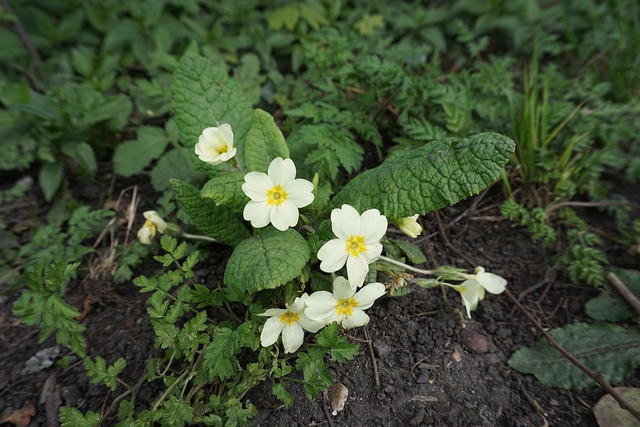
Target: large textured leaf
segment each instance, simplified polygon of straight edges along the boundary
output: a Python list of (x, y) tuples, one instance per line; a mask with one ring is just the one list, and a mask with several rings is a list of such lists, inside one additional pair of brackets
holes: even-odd
[(304, 238), (292, 228), (282, 232), (270, 226), (257, 235), (240, 243), (235, 249), (228, 262), (224, 277), (224, 283), (236, 293), (236, 291), (252, 293), (264, 289), (271, 289), (281, 286), (299, 276), (309, 259), (310, 253), (308, 246)]
[[(555, 340), (594, 372), (603, 374), (609, 383), (616, 384), (632, 373), (640, 364), (640, 328), (625, 329), (616, 325), (606, 324), (589, 325), (584, 323), (577, 323), (554, 329), (550, 333)], [(539, 381), (549, 386), (567, 389), (584, 389), (595, 385), (596, 383), (557, 351), (547, 344), (546, 339), (540, 339), (534, 349), (524, 348), (517, 351), (508, 361), (509, 365), (520, 372), (534, 374)]]
[(289, 158), (289, 151), (283, 135), (270, 114), (260, 109), (255, 109), (253, 113), (251, 121), (251, 127), (247, 135), (244, 148), (245, 168), (250, 171), (258, 171), (266, 173), (269, 165), (272, 160), (277, 157)]
[(344, 203), (349, 204), (361, 211), (372, 208), (377, 208), (385, 215), (392, 218), (400, 218), (430, 212), (455, 203), (479, 192), (499, 177), (504, 165), (508, 160), (515, 148), (513, 141), (505, 136), (493, 133), (482, 133), (464, 139), (452, 138), (431, 142), (417, 149), (392, 156), (376, 168), (366, 171), (348, 183), (333, 199), (331, 205), (338, 208)]
[(193, 54), (188, 54), (182, 58), (178, 67), (174, 73), (172, 87), (172, 106), (180, 133), (180, 140), (185, 147), (192, 148), (198, 141), (199, 136), (205, 128), (226, 123), (230, 124), (234, 133), (234, 143), (238, 151), (237, 155), (242, 164), (243, 158), (243, 145), (251, 124), (252, 106), (235, 80), (229, 78), (225, 70), (217, 67), (207, 58)]
[(206, 183), (201, 191), (201, 195), (206, 198), (212, 199), (217, 205), (227, 206), (237, 212), (241, 212), (250, 199), (246, 196), (242, 190), (242, 185), (244, 182), (245, 173), (238, 171), (229, 171), (221, 173)]
[(231, 209), (223, 206), (217, 206), (212, 200), (206, 199), (201, 197), (200, 192), (197, 188), (183, 181), (172, 179), (170, 182), (173, 189), (176, 193), (178, 200), (197, 228), (202, 232), (222, 243), (232, 246), (236, 246), (242, 241), (250, 236), (249, 231)]
[[(619, 322), (634, 317), (636, 313), (627, 302), (613, 286), (607, 285), (604, 291), (598, 296), (587, 302), (585, 309), (587, 315), (596, 320), (615, 322)], [(640, 274), (635, 271), (615, 268), (610, 270), (616, 274), (619, 278), (629, 289), (634, 294), (640, 298)]]

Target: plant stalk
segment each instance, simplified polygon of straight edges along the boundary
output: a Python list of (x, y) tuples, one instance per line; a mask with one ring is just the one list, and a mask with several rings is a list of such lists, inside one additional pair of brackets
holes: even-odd
[(527, 318), (533, 325), (546, 339), (551, 347), (555, 349), (587, 375), (595, 381), (609, 394), (617, 401), (620, 406), (640, 421), (640, 413), (628, 404), (607, 381), (603, 374), (596, 374), (554, 340), (551, 336), (518, 300), (514, 296), (508, 289), (505, 289), (505, 294), (511, 301)]

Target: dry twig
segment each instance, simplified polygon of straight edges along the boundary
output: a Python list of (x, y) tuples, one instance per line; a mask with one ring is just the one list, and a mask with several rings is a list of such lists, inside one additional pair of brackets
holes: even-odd
[(532, 324), (546, 339), (551, 347), (555, 349), (587, 375), (595, 381), (608, 393), (617, 401), (621, 408), (626, 410), (640, 421), (640, 413), (628, 404), (607, 381), (603, 374), (596, 374), (554, 340), (551, 336), (518, 300), (508, 289), (505, 289), (505, 294), (511, 301), (525, 316)]

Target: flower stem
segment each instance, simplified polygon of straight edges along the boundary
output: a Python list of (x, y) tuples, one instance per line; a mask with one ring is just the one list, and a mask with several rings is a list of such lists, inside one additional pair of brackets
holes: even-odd
[(425, 270), (410, 266), (404, 263), (391, 258), (385, 257), (387, 256), (380, 255), (379, 260), (398, 266), (405, 268), (407, 270), (424, 275), (434, 275), (436, 270)]
[(202, 240), (212, 242), (218, 242), (217, 240), (212, 238), (208, 236), (192, 234), (183, 232), (181, 232), (180, 235), (185, 238), (189, 239), (198, 240)]

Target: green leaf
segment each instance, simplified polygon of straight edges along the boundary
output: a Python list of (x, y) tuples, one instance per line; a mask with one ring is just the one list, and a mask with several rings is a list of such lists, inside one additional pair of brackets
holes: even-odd
[(284, 403), (285, 408), (289, 408), (294, 402), (294, 398), (286, 389), (284, 383), (277, 383), (272, 386), (272, 394)]
[(415, 244), (405, 240), (395, 239), (388, 239), (404, 253), (411, 264), (417, 265), (425, 263), (427, 259), (425, 255), (419, 247)]
[(62, 150), (64, 154), (74, 159), (87, 171), (91, 173), (97, 169), (97, 161), (92, 147), (87, 142), (82, 142), (78, 143), (62, 144)]
[(269, 227), (257, 235), (240, 243), (235, 249), (228, 262), (224, 277), (224, 283), (235, 291), (252, 293), (264, 289), (271, 289), (279, 287), (299, 276), (309, 259), (310, 253), (308, 246), (304, 238), (296, 231), (290, 228), (282, 233), (273, 227)]
[(361, 212), (371, 208), (378, 208), (386, 217), (399, 218), (430, 212), (455, 203), (481, 191), (499, 177), (515, 146), (511, 139), (495, 133), (482, 133), (464, 139), (454, 138), (431, 142), (415, 150), (400, 153), (389, 158), (379, 166), (364, 172), (348, 183), (334, 198), (331, 203), (333, 207), (339, 207), (343, 204), (350, 204)]
[(197, 188), (183, 181), (172, 179), (170, 182), (183, 209), (189, 216), (195, 226), (202, 232), (222, 243), (232, 246), (236, 246), (242, 241), (250, 236), (249, 231), (232, 210), (223, 206), (217, 206), (212, 200), (206, 199), (201, 197), (200, 192)]
[(300, 11), (296, 8), (289, 5), (285, 5), (266, 13), (269, 29), (276, 30), (284, 28), (288, 29), (290, 31), (294, 30), (298, 22), (300, 15)]
[(151, 182), (155, 190), (160, 191), (167, 190), (170, 186), (170, 180), (173, 178), (185, 181), (193, 181), (202, 176), (198, 172), (194, 171), (191, 162), (188, 157), (186, 149), (179, 147), (169, 151), (162, 156), (151, 172)]
[(62, 427), (74, 427), (78, 426), (89, 427), (97, 427), (100, 423), (100, 418), (98, 413), (89, 410), (84, 416), (77, 408), (60, 407), (59, 416), (59, 420)]
[[(627, 302), (613, 286), (607, 285), (606, 289), (598, 296), (588, 301), (585, 307), (586, 314), (593, 319), (602, 321), (619, 322), (625, 320), (630, 319), (636, 315), (636, 313)], [(640, 274), (632, 270), (616, 269), (611, 269), (635, 296), (640, 297)]]
[[(577, 323), (554, 329), (549, 332), (557, 342), (593, 371), (604, 375), (608, 382), (613, 384), (618, 383), (631, 374), (640, 364), (640, 330), (636, 328), (625, 329), (616, 325), (604, 324), (589, 325), (584, 323)], [(517, 351), (508, 361), (509, 365), (520, 372), (534, 374), (539, 381), (546, 385), (559, 388), (580, 390), (597, 385), (594, 381), (557, 351), (548, 344), (544, 338), (536, 343), (535, 349), (524, 348)]]
[(250, 127), (252, 110), (251, 105), (236, 81), (230, 79), (225, 70), (217, 67), (207, 58), (193, 54), (187, 54), (182, 58), (178, 67), (174, 73), (172, 87), (172, 106), (180, 133), (180, 140), (184, 146), (190, 149), (198, 142), (198, 138), (205, 128), (226, 123), (231, 125), (234, 135), (234, 144), (238, 149), (237, 155), (241, 164), (243, 164), (243, 144)]
[(39, 184), (46, 201), (50, 202), (60, 186), (62, 182), (64, 167), (63, 161), (58, 161), (54, 163), (46, 163), (40, 168), (39, 175)]
[(229, 378), (237, 373), (237, 360), (235, 356), (239, 351), (239, 347), (237, 342), (236, 333), (234, 330), (227, 328), (222, 328), (220, 332), (216, 333), (211, 342), (203, 351), (204, 355), (204, 361), (202, 365), (201, 371), (206, 373), (208, 380), (215, 378), (224, 379)]
[(330, 351), (330, 355), (333, 360), (341, 363), (347, 360), (351, 360), (357, 356), (359, 347), (358, 345), (349, 343), (345, 337), (339, 335), (339, 330), (337, 322), (333, 322), (325, 327), (316, 335), (317, 343), (322, 346), (327, 347)]
[(149, 126), (142, 126), (137, 131), (137, 139), (123, 142), (116, 147), (113, 158), (114, 169), (117, 174), (124, 176), (132, 176), (140, 173), (155, 159), (162, 155), (169, 141), (165, 132), (162, 128)]
[(242, 189), (245, 173), (238, 171), (226, 171), (213, 178), (204, 185), (201, 191), (202, 197), (211, 199), (219, 206), (226, 206), (237, 212), (242, 212), (249, 199), (245, 194)]
[(271, 161), (276, 157), (289, 158), (289, 151), (283, 135), (270, 114), (260, 109), (255, 109), (253, 113), (251, 121), (251, 127), (247, 135), (245, 143), (245, 166), (248, 171), (255, 171), (266, 172)]

